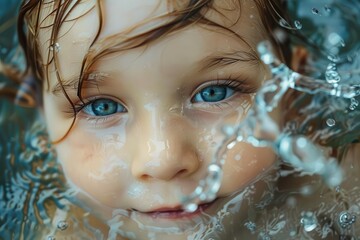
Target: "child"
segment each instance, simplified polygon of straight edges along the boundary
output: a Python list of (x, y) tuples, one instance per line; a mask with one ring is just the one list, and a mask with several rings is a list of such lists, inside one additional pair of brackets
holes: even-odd
[[(25, 1), (20, 10), (20, 41), (25, 51), (29, 70), (37, 79), (42, 101), (39, 105), (60, 164), (80, 206), (99, 219), (98, 231), (93, 231), (93, 238), (148, 239), (239, 239), (256, 238), (257, 226), (261, 221), (258, 213), (260, 209), (264, 211), (274, 197), (278, 176), (278, 158), (270, 147), (255, 147), (249, 143), (240, 142), (227, 151), (222, 165), (223, 175), (220, 188), (214, 199), (200, 201), (196, 210), (192, 212), (186, 211), (181, 201), (182, 197), (190, 195), (205, 176), (214, 157), (226, 138), (223, 129), (225, 125), (236, 126), (245, 118), (253, 103), (255, 93), (271, 75), (270, 71), (260, 60), (255, 47), (266, 39), (273, 44), (279, 58), (290, 65), (290, 51), (287, 45), (278, 45), (273, 33), (279, 19), (281, 2), (277, 1), (250, 0), (178, 1), (121, 1)], [(82, 210), (73, 207), (73, 212), (61, 217), (75, 223), (69, 216), (80, 216)], [(270, 114), (280, 122), (280, 107)], [(54, 233), (57, 239), (69, 233), (64, 232)], [(268, 232), (260, 231), (259, 236), (266, 240)], [(77, 230), (75, 225), (73, 236), (82, 236)], [(59, 218), (58, 210), (54, 215), (54, 220)]]

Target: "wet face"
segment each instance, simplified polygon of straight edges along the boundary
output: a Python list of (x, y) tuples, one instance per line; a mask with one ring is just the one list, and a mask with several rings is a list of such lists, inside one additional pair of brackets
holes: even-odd
[[(209, 165), (225, 137), (222, 129), (224, 125), (235, 125), (244, 119), (253, 102), (253, 96), (268, 76), (268, 72), (254, 55), (255, 46), (266, 37), (254, 1), (241, 1), (241, 18), (239, 9), (228, 7), (231, 1), (215, 1), (215, 8), (223, 12), (223, 16), (211, 10), (206, 15), (209, 19), (230, 29), (241, 36), (243, 40), (228, 31), (217, 28), (195, 24), (167, 35), (145, 46), (108, 55), (100, 59), (92, 67), (88, 78), (84, 80), (82, 92), (83, 102), (77, 97), (77, 84), (72, 83), (79, 77), (82, 61), (97, 30), (98, 14), (95, 8), (75, 21), (64, 23), (58, 38), (58, 70), (69, 97), (79, 111), (75, 124), (66, 139), (55, 145), (59, 160), (69, 181), (84, 194), (86, 202), (91, 200), (102, 217), (109, 220), (117, 210), (126, 231), (137, 233), (135, 225), (149, 223), (157, 228), (178, 226), (184, 223), (202, 221), (201, 215), (212, 215), (224, 205), (228, 196), (249, 186), (275, 162), (275, 156), (270, 149), (256, 147), (240, 142), (227, 152), (223, 168), (224, 177), (216, 201), (209, 205), (204, 204), (200, 210), (190, 215), (181, 211), (181, 196), (191, 193), (205, 175)], [(98, 41), (127, 30), (142, 21), (169, 12), (169, 6), (163, 1), (152, 0), (148, 1), (134, 0), (130, 1), (106, 0), (104, 4), (105, 24)], [(44, 85), (44, 114), (51, 139), (55, 141), (64, 135), (73, 121), (72, 108), (59, 87), (53, 65), (49, 72), (49, 86)], [(135, 30), (135, 34), (146, 31), (170, 19), (155, 20)], [(77, 16), (91, 8), (94, 3), (90, 1), (80, 4), (71, 15)], [(44, 31), (40, 38), (43, 56), (47, 55), (49, 34)], [(130, 223), (135, 217), (137, 223)], [(122, 212), (129, 217), (122, 217)]]

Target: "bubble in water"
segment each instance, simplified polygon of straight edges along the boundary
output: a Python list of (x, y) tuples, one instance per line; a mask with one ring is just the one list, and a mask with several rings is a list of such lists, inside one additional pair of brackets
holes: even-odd
[(349, 109), (352, 111), (356, 109), (358, 107), (359, 103), (355, 98), (351, 98), (350, 100), (350, 104)]
[(224, 126), (223, 128), (223, 132), (228, 136), (230, 136), (234, 134), (235, 132), (235, 128), (231, 126)]
[(349, 212), (343, 211), (345, 212), (341, 212), (339, 216), (339, 223), (342, 228), (349, 228), (354, 222), (355, 224), (356, 218), (356, 216), (349, 213)]
[(302, 25), (300, 21), (296, 20), (295, 22), (294, 20), (294, 24), (297, 30), (298, 28), (298, 30), (302, 29), (303, 26)]
[(313, 9), (312, 7), (312, 13), (316, 15), (320, 15), (320, 13), (318, 9), (314, 7)]
[(301, 218), (300, 222), (303, 226), (305, 231), (308, 232), (310, 232), (314, 230), (317, 226), (317, 219), (314, 213), (310, 212), (302, 212), (301, 214), (302, 218)]
[(330, 127), (336, 126), (335, 125), (336, 123), (334, 119), (330, 118), (326, 120), (326, 124)]
[(331, 84), (337, 83), (342, 79), (337, 71), (336, 64), (334, 63), (330, 63), (327, 67), (325, 74), (326, 81), (329, 83), (333, 83)]
[(66, 229), (67, 229), (68, 225), (68, 223), (66, 221), (62, 220), (58, 222), (57, 227), (58, 229), (62, 231)]

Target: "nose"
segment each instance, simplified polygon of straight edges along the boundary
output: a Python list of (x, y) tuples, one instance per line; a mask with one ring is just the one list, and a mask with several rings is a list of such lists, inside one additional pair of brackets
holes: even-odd
[(195, 145), (191, 136), (191, 127), (187, 121), (181, 116), (174, 116), (160, 119), (159, 117), (154, 117), (154, 113), (152, 113), (153, 116), (149, 118), (147, 122), (138, 125), (139, 137), (137, 140), (138, 145), (132, 160), (132, 173), (134, 177), (140, 180), (156, 180), (169, 181), (176, 178), (185, 178), (193, 174), (199, 169), (200, 161)]

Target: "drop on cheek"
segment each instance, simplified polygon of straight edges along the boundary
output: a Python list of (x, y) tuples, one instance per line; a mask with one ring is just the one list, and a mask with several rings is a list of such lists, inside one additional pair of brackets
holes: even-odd
[(133, 199), (143, 197), (143, 195), (149, 191), (143, 184), (139, 183), (133, 183), (128, 187), (127, 194), (130, 199)]

